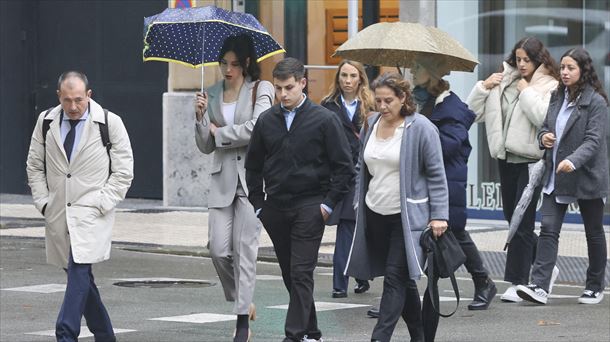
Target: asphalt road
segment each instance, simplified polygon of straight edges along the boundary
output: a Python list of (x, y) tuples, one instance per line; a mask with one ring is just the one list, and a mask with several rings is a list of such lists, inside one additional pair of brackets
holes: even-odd
[[(96, 281), (116, 329), (130, 330), (116, 335), (120, 342), (186, 341), (231, 341), (235, 321), (231, 314), (232, 304), (226, 302), (210, 259), (202, 257), (182, 256), (141, 252), (155, 249), (136, 245), (114, 245), (111, 260), (94, 266)], [(465, 308), (472, 294), (472, 282), (463, 274), (458, 274), (461, 294), (464, 298), (457, 313), (451, 318), (441, 319), (436, 341), (610, 341), (610, 293), (606, 292), (606, 297), (600, 305), (577, 305), (577, 298), (582, 292), (582, 286), (563, 284), (556, 285), (553, 296), (546, 306), (501, 303), (498, 296), (488, 311), (472, 312)], [(44, 241), (40, 239), (14, 238), (3, 237), (0, 242), (0, 341), (53, 341), (52, 329), (63, 297), (61, 287), (66, 284), (63, 271), (45, 263)], [(325, 341), (369, 341), (375, 321), (366, 317), (366, 310), (377, 303), (381, 294), (382, 279), (374, 280), (370, 291), (360, 295), (350, 293), (346, 299), (332, 299), (329, 294), (332, 287), (332, 268), (318, 267), (315, 273), (315, 296), (318, 309), (318, 319)], [(288, 304), (288, 298), (280, 277), (279, 267), (275, 263), (258, 262), (255, 302), (257, 307), (257, 320), (252, 323), (253, 341), (282, 341), (285, 309), (273, 307)], [(212, 287), (167, 287), (161, 288), (116, 286), (117, 282), (142, 278), (166, 278), (211, 281)], [(400, 321), (394, 334), (393, 341), (409, 341), (405, 323)], [(10, 289), (46, 284), (52, 293), (44, 293)], [(440, 290), (443, 296), (452, 296), (448, 283), (443, 283)], [(449, 311), (456, 302), (450, 301), (442, 303), (443, 311)], [(498, 281), (499, 295), (509, 285)], [(51, 331), (51, 336), (32, 335), (43, 331)], [(418, 283), (422, 294), (426, 284), (424, 279)], [(94, 341), (91, 336), (81, 341)]]

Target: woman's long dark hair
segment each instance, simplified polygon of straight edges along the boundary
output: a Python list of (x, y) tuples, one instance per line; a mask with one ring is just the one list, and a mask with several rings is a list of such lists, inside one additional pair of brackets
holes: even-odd
[(541, 41), (534, 37), (525, 37), (515, 44), (511, 52), (506, 60), (508, 64), (515, 68), (517, 67), (516, 60), (516, 49), (523, 49), (529, 58), (535, 65), (535, 71), (540, 65), (544, 65), (550, 76), (554, 77), (557, 80), (559, 80), (559, 72), (557, 64)]
[[(584, 48), (578, 47), (567, 51), (562, 55), (561, 60), (565, 57), (571, 57), (577, 63), (580, 70), (580, 77), (576, 84), (569, 88), (569, 102), (573, 102), (583, 91), (586, 85), (589, 85), (604, 98), (607, 104), (609, 103), (608, 98), (605, 92), (594, 68), (592, 60), (588, 52)], [(566, 86), (561, 82), (559, 82), (558, 89), (558, 93), (563, 94)]]
[(225, 39), (218, 57), (219, 64), (229, 50), (230, 51), (234, 52), (242, 68), (244, 77), (249, 76), (253, 82), (260, 78), (260, 67), (258, 64), (252, 39), (246, 34), (242, 34), (235, 36), (231, 36)]

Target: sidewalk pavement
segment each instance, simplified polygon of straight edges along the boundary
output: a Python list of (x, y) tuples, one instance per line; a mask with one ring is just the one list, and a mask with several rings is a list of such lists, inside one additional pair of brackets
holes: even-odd
[[(127, 199), (118, 206), (113, 234), (113, 242), (133, 244), (136, 248), (165, 253), (182, 254), (207, 255), (208, 225), (208, 214), (206, 208), (163, 207), (161, 201), (149, 200)], [(44, 219), (34, 207), (30, 196), (0, 194), (0, 237), (21, 237), (44, 238)], [(505, 221), (479, 220), (468, 220), (467, 228), (480, 251), (484, 262), (492, 277), (499, 279), (503, 277), (506, 254), (503, 250), (507, 235), (508, 227)], [(588, 264), (586, 240), (582, 224), (564, 224), (560, 237), (558, 267), (562, 270), (557, 281), (583, 285)], [(327, 227), (323, 236), (319, 260), (320, 265), (331, 266), (336, 230), (332, 227)], [(259, 248), (259, 259), (270, 260), (275, 258), (270, 238), (263, 229), (260, 237)], [(610, 243), (610, 227), (606, 226), (606, 241)], [(610, 264), (606, 272), (606, 284), (610, 283)]]

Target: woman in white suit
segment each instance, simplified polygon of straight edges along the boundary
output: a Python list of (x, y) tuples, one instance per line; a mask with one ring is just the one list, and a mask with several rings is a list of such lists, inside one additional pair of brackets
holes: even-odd
[(233, 311), (237, 316), (237, 320), (234, 341), (247, 341), (250, 337), (249, 320), (255, 319), (255, 308), (252, 302), (255, 282), (258, 245), (261, 224), (248, 200), (248, 190), (246, 184), (244, 165), (246, 152), (254, 125), (260, 114), (272, 106), (274, 97), (274, 88), (268, 81), (259, 81), (260, 70), (255, 57), (252, 40), (246, 35), (228, 37), (224, 42), (218, 58), (223, 79), (211, 87), (207, 93), (197, 93), (195, 134), (197, 146), (202, 153), (209, 154), (215, 151), (211, 172), (211, 178), (208, 204), (209, 210), (209, 248), (213, 263), (219, 276), (227, 301), (235, 302)]

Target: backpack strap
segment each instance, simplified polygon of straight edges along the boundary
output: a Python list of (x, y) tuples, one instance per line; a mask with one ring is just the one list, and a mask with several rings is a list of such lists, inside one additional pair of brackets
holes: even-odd
[(112, 144), (109, 137), (108, 118), (108, 110), (104, 108), (103, 110), (104, 112), (104, 123), (98, 123), (99, 130), (101, 138), (102, 143), (106, 148), (107, 153), (109, 157), (109, 170), (111, 174), (112, 172), (110, 154), (110, 150), (112, 146)]
[(99, 129), (102, 142), (102, 143), (106, 148), (108, 155), (113, 144), (110, 142), (108, 124), (108, 110), (104, 108), (103, 110), (104, 112), (104, 123), (99, 123)]
[(48, 119), (47, 116), (49, 113), (54, 107), (50, 107), (44, 114), (44, 117), (42, 130), (43, 140), (43, 145), (47, 146), (46, 145), (46, 137), (47, 133), (50, 128), (50, 125), (53, 120), (52, 119)]
[(45, 176), (47, 172), (46, 165), (46, 137), (48, 132), (50, 128), (50, 124), (51, 124), (53, 120), (52, 119), (48, 119), (47, 117), (50, 112), (54, 107), (50, 107), (52, 108), (47, 109), (44, 115), (42, 130), (43, 142), (43, 146), (45, 150), (43, 154), (44, 158), (43, 165), (44, 163), (44, 168)]

